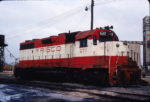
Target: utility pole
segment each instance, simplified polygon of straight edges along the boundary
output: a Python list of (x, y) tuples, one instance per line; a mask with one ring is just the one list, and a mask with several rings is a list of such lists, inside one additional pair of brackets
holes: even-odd
[(94, 0), (91, 0), (91, 30), (93, 30), (93, 26), (94, 18)]

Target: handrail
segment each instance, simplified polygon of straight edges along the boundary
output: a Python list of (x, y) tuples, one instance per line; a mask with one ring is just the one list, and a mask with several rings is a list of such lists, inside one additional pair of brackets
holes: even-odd
[(120, 56), (119, 55), (120, 53), (118, 51), (116, 62), (116, 66), (117, 66), (119, 59)]

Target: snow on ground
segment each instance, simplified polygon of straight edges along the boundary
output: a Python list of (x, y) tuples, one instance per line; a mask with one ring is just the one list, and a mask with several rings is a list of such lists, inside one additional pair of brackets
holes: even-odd
[(63, 100), (63, 102), (77, 102), (92, 98), (97, 99), (98, 99), (98, 97), (93, 95), (89, 95), (85, 93), (73, 92), (54, 91), (52, 91), (44, 89), (35, 88), (16, 85), (10, 85), (0, 84), (0, 101), (3, 102), (49, 102), (45, 100)]
[[(75, 87), (77, 89), (73, 91), (72, 91), (52, 90), (40, 88), (36, 88), (19, 85), (5, 84), (0, 84), (0, 102), (106, 102), (107, 99), (103, 99), (103, 98), (98, 96), (94, 94), (89, 94), (92, 93), (97, 93), (95, 94), (101, 93), (106, 90), (107, 91), (116, 91), (125, 93), (129, 93), (149, 95), (150, 93), (150, 84), (145, 86), (137, 85), (139, 86), (123, 87), (101, 87), (91, 86), (87, 86), (80, 84), (62, 83), (62, 85)], [(148, 76), (147, 78), (144, 78), (142, 79), (150, 83), (150, 79)], [(65, 87), (64, 88), (65, 90)]]
[[(30, 87), (26, 87), (13, 85), (7, 85), (1, 84), (0, 87), (0, 97), (1, 95), (0, 101), (4, 102), (17, 101), (17, 100), (19, 101), (23, 101), (27, 100), (26, 101), (34, 99), (32, 98), (36, 99), (38, 97), (49, 97), (54, 98), (67, 100), (72, 101), (80, 101), (83, 99), (79, 97), (80, 98), (76, 97), (72, 97), (68, 95), (62, 94), (59, 92), (47, 92), (39, 89), (35, 89)], [(25, 100), (22, 100), (23, 99)]]

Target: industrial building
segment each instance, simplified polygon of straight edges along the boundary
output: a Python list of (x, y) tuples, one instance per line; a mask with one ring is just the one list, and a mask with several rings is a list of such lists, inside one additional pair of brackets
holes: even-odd
[(4, 35), (0, 35), (0, 71), (3, 71), (4, 63), (5, 63), (4, 60), (5, 62), (4, 53), (4, 47), (8, 46), (7, 45), (6, 43), (5, 45), (5, 36)]
[(145, 18), (144, 16), (143, 23), (143, 65), (146, 70), (146, 71), (150, 71), (150, 16), (146, 16)]

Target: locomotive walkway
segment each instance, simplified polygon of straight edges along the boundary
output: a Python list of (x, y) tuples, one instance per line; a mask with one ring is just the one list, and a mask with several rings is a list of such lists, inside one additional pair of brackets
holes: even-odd
[[(75, 95), (82, 95), (80, 96), (87, 94), (91, 96), (93, 98), (95, 98), (95, 100), (94, 102), (129, 102), (150, 102), (150, 84), (145, 86), (139, 85), (124, 87), (104, 87), (100, 86), (84, 85), (80, 83), (58, 83), (54, 82), (38, 81), (33, 81), (17, 80), (13, 77), (13, 73), (11, 72), (2, 72), (4, 73), (0, 73), (0, 84), (13, 84), (29, 86), (33, 87), (37, 87), (44, 88), (50, 90), (57, 91), (55, 90), (62, 92), (72, 92), (77, 94)], [(143, 79), (150, 82), (150, 78)], [(89, 101), (86, 100), (86, 101), (87, 102), (92, 102), (94, 101), (90, 101), (90, 98)], [(83, 102), (86, 102), (85, 101), (80, 101)], [(86, 98), (86, 96), (84, 97)]]

